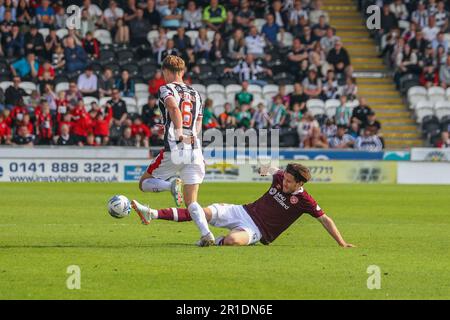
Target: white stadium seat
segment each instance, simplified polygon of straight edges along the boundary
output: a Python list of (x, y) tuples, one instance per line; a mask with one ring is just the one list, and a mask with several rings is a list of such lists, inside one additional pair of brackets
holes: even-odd
[(335, 117), (336, 113), (336, 111), (337, 107), (333, 106), (329, 106), (325, 108), (325, 114), (326, 114), (328, 118), (333, 119)]
[(424, 107), (425, 108), (416, 109), (415, 111), (416, 119), (417, 123), (422, 123), (422, 121), (425, 116), (434, 115), (434, 112), (432, 108)]
[(90, 106), (92, 102), (97, 102), (95, 103), (99, 104), (99, 102), (97, 98), (93, 97), (90, 97), (88, 96), (83, 98), (83, 101), (87, 109), (87, 106), (91, 107)]
[(423, 109), (433, 109), (434, 105), (434, 103), (430, 101), (426, 100), (422, 100), (416, 103), (415, 107), (416, 110)]
[(195, 46), (195, 39), (199, 38), (198, 37), (198, 33), (199, 34), (197, 30), (190, 30), (185, 32), (186, 36), (188, 36), (190, 39), (192, 47), (193, 46)]
[(220, 93), (212, 93), (207, 95), (207, 98), (212, 100), (213, 101), (213, 105), (221, 104), (225, 103), (226, 99), (224, 94)]
[(109, 45), (113, 43), (111, 35), (109, 31), (105, 29), (98, 29), (94, 31), (94, 38), (96, 38), (101, 44), (105, 45)]
[(207, 95), (208, 95), (215, 93), (219, 93), (225, 95), (225, 87), (223, 85), (217, 84), (210, 84), (212, 85), (208, 85), (206, 89)]
[(450, 99), (450, 87), (448, 88), (447, 88), (446, 92), (446, 96), (449, 101)]
[(143, 106), (147, 104), (148, 103), (148, 99), (146, 98), (139, 98), (137, 101), (137, 106), (140, 112), (138, 113), (142, 113), (142, 110)]
[(441, 87), (433, 86), (435, 87), (430, 87), (428, 90), (428, 97), (430, 101), (435, 102), (443, 100), (445, 100), (445, 89)]
[(213, 112), (216, 117), (218, 117), (221, 113), (225, 112), (223, 111), (225, 110), (223, 105), (215, 105), (213, 108)]
[(173, 30), (169, 30), (167, 33), (167, 38), (169, 39), (173, 39), (173, 38), (177, 33), (177, 31)]
[(450, 101), (437, 101), (434, 106), (435, 110), (435, 114), (438, 118), (439, 120), (443, 118), (445, 116), (450, 114)]
[(126, 97), (122, 97), (122, 99), (126, 104), (127, 112), (130, 113), (138, 113), (139, 111), (137, 107), (137, 103), (135, 99), (134, 98)]
[(41, 35), (42, 33), (42, 36), (44, 37), (44, 41), (45, 39), (49, 34), (50, 32), (49, 28), (41, 28), (38, 30)]
[(253, 94), (258, 94), (262, 95), (262, 91), (263, 93), (261, 86), (252, 84), (251, 83), (248, 87), (248, 92), (252, 93)]
[(25, 82), (21, 82), (19, 86), (20, 88), (24, 89), (27, 94), (30, 95), (32, 92), (33, 91), (37, 90), (37, 88), (36, 84), (32, 82), (24, 81)]
[(4, 91), (6, 91), (6, 89), (13, 85), (13, 82), (11, 81), (4, 81), (0, 83), (0, 88)]
[(427, 96), (417, 95), (413, 95), (408, 98), (409, 100), (409, 107), (410, 109), (414, 109), (416, 108), (418, 103), (422, 101), (428, 101), (428, 100)]
[(334, 108), (334, 110), (338, 107), (340, 106), (340, 101), (337, 99), (328, 99), (327, 101), (326, 99), (325, 105), (325, 109)]
[(283, 36), (281, 32), (280, 31), (277, 35), (277, 40), (283, 44), (283, 46), (288, 47), (292, 46), (294, 37), (293, 36), (290, 32), (284, 32)]
[(148, 84), (141, 83), (137, 83), (136, 85), (135, 83), (135, 92), (146, 92), (148, 93), (149, 88)]
[(207, 91), (205, 86), (201, 84), (193, 84), (192, 87), (194, 89), (200, 93), (201, 94), (206, 95), (206, 93)]
[(232, 95), (234, 100), (234, 95), (242, 90), (242, 86), (237, 84), (230, 84), (225, 87), (226, 96), (231, 95)]
[(214, 38), (215, 33), (216, 32), (212, 30), (208, 30), (207, 33), (207, 38), (210, 43), (212, 43)]
[(267, 96), (272, 97), (276, 95), (278, 93), (279, 89), (278, 85), (270, 84), (264, 86), (262, 92), (264, 96)]
[(263, 26), (266, 22), (266, 20), (264, 19), (258, 18), (253, 21), (254, 26), (257, 28), (257, 29), (260, 34), (261, 31)]
[(294, 85), (290, 84), (286, 85), (285, 86), (285, 90), (286, 94), (290, 94), (290, 93), (294, 92)]
[(154, 41), (158, 38), (159, 34), (158, 30), (154, 30), (150, 31), (147, 35), (147, 39), (149, 43), (153, 46)]
[(104, 97), (100, 99), (99, 104), (102, 108), (103, 107), (107, 104), (110, 99), (111, 101), (111, 97)]
[(412, 109), (414, 108), (416, 103), (421, 100), (427, 100), (428, 98), (428, 93), (425, 87), (418, 86), (414, 86), (409, 89), (407, 94), (410, 107)]
[(59, 29), (56, 31), (56, 35), (57, 35), (59, 39), (64, 39), (69, 33), (68, 29)]
[(318, 99), (311, 99), (307, 101), (306, 106), (309, 112), (310, 112), (314, 115), (323, 114), (325, 114), (325, 104), (322, 100)]
[(67, 82), (60, 82), (62, 83), (58, 83), (55, 88), (55, 91), (57, 94), (62, 91), (65, 91), (69, 89), (69, 83)]

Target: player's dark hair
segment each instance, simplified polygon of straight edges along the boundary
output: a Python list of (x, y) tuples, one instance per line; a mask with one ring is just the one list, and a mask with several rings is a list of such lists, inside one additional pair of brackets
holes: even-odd
[(300, 164), (293, 163), (289, 163), (286, 169), (286, 172), (292, 175), (297, 182), (301, 182), (305, 183), (309, 181), (311, 179), (311, 175), (310, 170), (306, 167)]

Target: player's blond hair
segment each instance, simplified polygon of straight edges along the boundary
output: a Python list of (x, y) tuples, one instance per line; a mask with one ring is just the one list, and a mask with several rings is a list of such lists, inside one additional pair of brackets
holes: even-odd
[(179, 73), (184, 71), (185, 69), (185, 63), (183, 59), (177, 56), (171, 55), (169, 55), (163, 60), (162, 65), (162, 69), (164, 70), (168, 70), (174, 73)]

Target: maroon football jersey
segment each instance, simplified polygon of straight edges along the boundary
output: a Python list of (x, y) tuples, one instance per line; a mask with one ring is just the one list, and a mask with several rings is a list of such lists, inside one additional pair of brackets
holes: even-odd
[(273, 177), (273, 181), (270, 189), (259, 199), (252, 203), (243, 206), (258, 227), (262, 235), (261, 243), (268, 244), (275, 240), (278, 236), (299, 218), (303, 213), (307, 213), (316, 218), (318, 218), (324, 214), (323, 210), (319, 207), (316, 201), (302, 188), (299, 192), (291, 194), (284, 193), (282, 189), (284, 173), (281, 169)]

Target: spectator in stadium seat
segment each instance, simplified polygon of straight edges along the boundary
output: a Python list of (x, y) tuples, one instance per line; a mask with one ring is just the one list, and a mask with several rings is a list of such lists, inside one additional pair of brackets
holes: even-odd
[(58, 70), (63, 69), (65, 69), (65, 64), (66, 64), (64, 52), (64, 49), (61, 44), (57, 44), (52, 55), (52, 59), (51, 59), (53, 67)]
[(368, 120), (368, 116), (372, 111), (370, 107), (368, 107), (366, 100), (364, 97), (360, 97), (359, 100), (359, 105), (353, 109), (351, 118), (351, 122), (356, 122), (361, 126), (365, 127), (367, 124)]
[(435, 147), (440, 148), (450, 148), (450, 136), (448, 131), (443, 131), (442, 130), (440, 139), (435, 143)]
[(384, 3), (383, 6), (380, 19), (380, 26), (381, 28), (376, 32), (375, 37), (376, 40), (379, 46), (381, 46), (381, 42), (383, 35), (389, 34), (389, 32), (393, 29), (398, 27), (398, 21), (395, 15), (395, 14), (390, 11), (389, 3)]
[(12, 132), (10, 127), (6, 120), (7, 117), (6, 117), (4, 112), (0, 112), (0, 144), (7, 144), (7, 145), (11, 143)]
[(161, 16), (158, 10), (156, 9), (155, 4), (155, 0), (148, 0), (146, 6), (144, 10), (144, 18), (149, 21), (150, 24), (152, 29), (158, 29), (161, 23)]
[(173, 39), (168, 39), (167, 41), (166, 48), (161, 54), (161, 60), (163, 60), (169, 55), (180, 56), (180, 51), (175, 47), (175, 43)]
[(60, 135), (57, 137), (56, 141), (56, 145), (61, 146), (72, 146), (76, 144), (74, 139), (70, 133), (70, 129), (69, 125), (65, 124), (62, 124), (60, 128)]
[(135, 82), (134, 80), (130, 78), (129, 73), (127, 70), (123, 70), (121, 74), (121, 77), (116, 80), (115, 87), (119, 90), (122, 97), (127, 97), (134, 98), (135, 96)]
[(396, 71), (394, 79), (398, 85), (399, 80), (403, 75), (412, 73), (413, 74), (420, 74), (420, 69), (418, 65), (418, 60), (417, 55), (411, 48), (408, 43), (404, 45), (403, 51), (399, 52), (396, 57), (395, 63), (396, 67)]
[(434, 39), (431, 43), (432, 47), (435, 52), (437, 52), (438, 48), (438, 47), (442, 46), (444, 49), (445, 54), (447, 54), (448, 53), (449, 45), (448, 41), (445, 38), (445, 36), (444, 32), (441, 31), (437, 34), (436, 39)]
[(363, 135), (358, 137), (355, 141), (355, 146), (353, 147), (357, 150), (364, 151), (370, 151), (377, 152), (382, 151), (383, 148), (381, 140), (379, 138), (370, 127), (366, 127), (363, 131)]
[(107, 29), (115, 33), (116, 29), (117, 21), (122, 18), (123, 18), (124, 14), (124, 10), (119, 7), (118, 6), (116, 1), (114, 0), (110, 0), (108, 8), (104, 11), (103, 18), (103, 22)]
[(103, 13), (99, 6), (95, 4), (93, 4), (91, 0), (83, 0), (83, 4), (82, 9), (87, 11), (88, 12), (90, 16), (97, 17), (95, 18), (99, 19), (102, 17)]
[(94, 119), (93, 120), (93, 132), (95, 136), (96, 140), (97, 140), (103, 145), (108, 145), (109, 141), (110, 129), (111, 122), (113, 115), (112, 107), (110, 105), (106, 105), (103, 113), (101, 109), (97, 111)]
[(350, 63), (350, 59), (349, 55), (347, 51), (343, 46), (341, 40), (337, 41), (334, 48), (330, 50), (327, 56), (327, 62), (333, 65), (335, 71), (338, 76), (339, 72), (340, 74), (351, 73), (349, 69)]
[(56, 114), (57, 110), (57, 104), (56, 102), (58, 98), (56, 94), (53, 90), (53, 86), (51, 83), (47, 83), (44, 87), (44, 89), (42, 92), (42, 98), (45, 99), (46, 103), (48, 103), (52, 116)]
[(408, 42), (409, 46), (410, 44), (411, 49), (416, 51), (420, 54), (424, 54), (426, 49), (430, 43), (429, 42), (429, 41), (425, 39), (422, 31), (420, 30), (418, 30), (415, 37)]
[(166, 83), (163, 77), (161, 70), (157, 70), (154, 76), (149, 82), (149, 93), (152, 95), (156, 97), (158, 94), (159, 88)]
[(120, 126), (124, 123), (128, 116), (127, 111), (126, 105), (125, 101), (121, 99), (120, 93), (119, 89), (115, 88), (114, 88), (112, 92), (112, 99), (107, 102), (108, 104), (112, 106), (113, 116), (113, 121), (116, 125)]
[(105, 68), (102, 73), (101, 77), (98, 80), (99, 97), (102, 98), (106, 96), (110, 96), (112, 94), (112, 90), (115, 84), (115, 83), (112, 70), (109, 68)]
[(326, 23), (326, 19), (324, 15), (319, 18), (319, 22), (313, 25), (312, 26), (312, 33), (315, 38), (320, 42), (321, 38), (325, 37), (327, 33), (327, 31), (330, 26)]
[(329, 144), (330, 148), (337, 149), (345, 149), (352, 148), (355, 142), (355, 139), (350, 135), (346, 133), (347, 131), (347, 126), (343, 125), (338, 125), (337, 127), (337, 131), (335, 136), (329, 140)]
[(86, 112), (84, 104), (82, 98), (71, 111), (72, 127), (73, 136), (75, 141), (79, 146), (83, 146), (86, 142), (89, 131), (92, 126), (92, 122), (90, 117), (88, 113)]
[(338, 97), (339, 91), (339, 86), (337, 80), (336, 80), (334, 71), (330, 69), (330, 70), (327, 71), (327, 75), (326, 76), (325, 81), (323, 84), (323, 93), (324, 99), (335, 99)]
[(334, 29), (331, 26), (327, 28), (327, 31), (325, 36), (321, 38), (320, 42), (321, 46), (325, 52), (327, 55), (329, 51), (334, 48), (337, 41), (341, 41), (339, 37), (335, 35)]
[(266, 42), (263, 36), (261, 36), (258, 32), (257, 28), (253, 25), (250, 29), (249, 35), (245, 38), (245, 42), (247, 50), (247, 53), (252, 55), (256, 58), (265, 58), (265, 54), (264, 49), (266, 46)]
[(41, 112), (37, 115), (36, 120), (36, 134), (38, 137), (38, 145), (48, 145), (52, 144), (53, 140), (52, 141), (53, 133), (53, 120), (52, 116), (50, 112), (50, 107), (48, 103), (43, 104)]
[(275, 22), (274, 17), (272, 14), (267, 14), (266, 17), (266, 23), (263, 25), (261, 33), (265, 38), (267, 42), (271, 44), (273, 46), (278, 46), (279, 44), (277, 38), (278, 33), (282, 30), (281, 29)]
[(348, 106), (347, 101), (347, 97), (343, 94), (340, 98), (340, 105), (337, 107), (335, 117), (335, 123), (338, 125), (344, 125), (348, 127), (350, 123), (350, 120), (352, 115), (352, 111), (350, 107)]
[(267, 128), (270, 120), (270, 117), (268, 113), (264, 104), (260, 102), (257, 106), (257, 110), (254, 113), (251, 120), (250, 127), (258, 130), (261, 129)]
[(136, 146), (136, 142), (135, 138), (133, 138), (132, 134), (132, 130), (130, 127), (126, 127), (123, 131), (123, 133), (119, 140), (118, 141), (118, 145), (120, 146), (131, 147)]
[(30, 133), (27, 126), (19, 126), (17, 130), (16, 135), (13, 137), (12, 142), (13, 145), (27, 146), (30, 147), (34, 146), (35, 139), (34, 135)]
[(173, 36), (174, 47), (178, 50), (184, 53), (185, 50), (191, 47), (191, 40), (185, 33), (185, 28), (183, 27), (181, 27), (177, 29), (177, 34)]
[(114, 39), (116, 44), (129, 44), (130, 40), (130, 33), (128, 25), (126, 24), (125, 23), (123, 18), (119, 18), (118, 20), (117, 18), (116, 26), (114, 30), (115, 35)]
[(448, 55), (447, 58), (446, 64), (441, 66), (439, 72), (439, 79), (442, 87), (446, 88), (450, 87), (450, 55)]
[(25, 79), (30, 80), (37, 77), (39, 68), (39, 64), (34, 53), (30, 52), (31, 53), (28, 53), (26, 57), (22, 58), (11, 64), (11, 69), (13, 76), (18, 76), (23, 79), (24, 77)]
[(322, 125), (321, 130), (322, 134), (326, 137), (328, 141), (336, 136), (337, 131), (337, 127), (335, 123), (333, 118), (327, 118), (324, 124)]
[(124, 6), (124, 20), (127, 24), (128, 23), (134, 19), (137, 15), (137, 11), (139, 7), (138, 8), (137, 1), (135, 0), (127, 0), (127, 4), (128, 5)]
[(242, 87), (241, 91), (236, 93), (234, 98), (236, 107), (237, 106), (240, 106), (244, 104), (246, 104), (251, 105), (253, 101), (254, 98), (252, 93), (248, 92), (249, 82), (247, 81), (243, 81), (242, 83)]
[(214, 114), (213, 109), (213, 101), (210, 99), (206, 99), (205, 102), (205, 106), (203, 112), (202, 126), (204, 130), (210, 129), (218, 127), (218, 122)]
[(85, 37), (82, 41), (82, 45), (89, 58), (94, 59), (99, 59), (100, 57), (100, 44), (98, 40), (94, 38), (92, 33), (88, 32)]
[(96, 140), (95, 136), (93, 132), (90, 132), (87, 134), (86, 141), (83, 145), (79, 145), (82, 146), (95, 147), (99, 145), (97, 141)]
[(223, 71), (226, 73), (232, 72), (239, 75), (240, 81), (247, 81), (251, 84), (255, 84), (261, 86), (267, 85), (267, 82), (263, 80), (258, 80), (258, 74), (265, 73), (272, 77), (272, 72), (270, 69), (261, 67), (255, 63), (253, 55), (248, 54), (244, 61), (239, 62), (234, 68), (227, 68)]
[(202, 15), (201, 10), (197, 8), (196, 2), (191, 0), (192, 1), (189, 1), (186, 8), (183, 13), (183, 19), (182, 26), (188, 30), (196, 30), (202, 27), (203, 24), (202, 19)]
[(361, 128), (357, 121), (353, 121), (352, 123), (351, 121), (350, 127), (347, 133), (352, 136), (352, 137), (356, 139), (360, 134)]
[(318, 40), (318, 38), (313, 34), (310, 26), (308, 25), (307, 25), (303, 28), (303, 32), (301, 36), (300, 35), (300, 40), (303, 45), (306, 49), (307, 50), (312, 50)]
[(27, 95), (25, 91), (25, 90), (20, 87), (21, 82), (21, 78), (17, 76), (16, 75), (13, 79), (13, 85), (7, 88), (5, 92), (5, 104), (6, 108), (11, 109), (18, 104), (20, 100), (21, 100)]
[(371, 110), (368, 114), (367, 117), (367, 122), (362, 124), (360, 129), (364, 129), (370, 127), (374, 134), (380, 137), (381, 139), (381, 124), (376, 118), (376, 114), (375, 112)]
[(300, 104), (301, 110), (303, 110), (306, 106), (306, 101), (308, 100), (308, 96), (305, 93), (302, 84), (298, 82), (294, 83), (294, 91), (291, 93), (289, 95), (290, 108), (293, 108), (294, 104)]
[(169, 29), (174, 30), (180, 27), (181, 26), (181, 22), (183, 18), (182, 13), (182, 11), (178, 6), (177, 0), (169, 0), (168, 3), (168, 7), (164, 9), (161, 10), (162, 22), (162, 27)]
[(133, 122), (132, 126), (131, 127), (132, 132), (132, 136), (136, 138), (136, 140), (140, 141), (143, 147), (149, 147), (149, 142), (151, 134), (151, 130), (150, 129), (147, 125), (143, 123), (142, 119), (138, 116)]
[(422, 72), (420, 76), (420, 85), (429, 88), (433, 86), (438, 86), (439, 84), (439, 75), (438, 70), (434, 68), (433, 64), (429, 64), (424, 67)]
[(86, 68), (87, 64), (87, 55), (84, 49), (80, 46), (76, 45), (73, 37), (67, 37), (66, 42), (66, 46), (64, 50), (64, 54), (66, 63), (65, 62), (66, 70), (69, 72), (82, 71)]
[(357, 95), (358, 89), (356, 82), (356, 78), (352, 77), (348, 77), (346, 80), (346, 82), (342, 89), (342, 94), (346, 96), (349, 101), (351, 101), (355, 100)]
[(11, 58), (24, 55), (25, 51), (25, 46), (24, 37), (23, 35), (20, 31), (19, 26), (16, 24), (12, 26), (12, 30), (10, 34), (6, 35), (6, 39), (4, 39), (5, 43), (5, 52), (8, 57)]
[(35, 14), (35, 12), (34, 8), (32, 8), (27, 0), (19, 0), (16, 12), (16, 18), (17, 22), (21, 25), (26, 24), (30, 24), (34, 18)]
[(207, 36), (207, 30), (204, 28), (200, 28), (198, 38), (195, 39), (194, 51), (196, 55), (197, 59), (208, 59), (211, 47), (211, 44)]
[(245, 41), (244, 34), (242, 30), (243, 29), (236, 29), (233, 34), (233, 35), (228, 41), (228, 57), (231, 59), (236, 60), (240, 60), (245, 58)]
[(225, 21), (227, 16), (227, 12), (224, 6), (220, 5), (218, 0), (211, 0), (209, 5), (204, 8), (203, 13), (203, 21), (206, 26), (211, 29), (218, 32), (221, 26)]
[(78, 78), (77, 86), (79, 91), (80, 91), (83, 96), (90, 96), (99, 98), (98, 97), (98, 79), (96, 74), (94, 74), (93, 67), (89, 66), (85, 68), (85, 72), (81, 74)]
[(236, 127), (236, 120), (231, 104), (227, 102), (227, 103), (224, 104), (224, 111), (219, 115), (218, 119), (219, 127), (223, 130)]
[(50, 5), (50, 1), (48, 0), (42, 0), (41, 4), (36, 10), (36, 14), (37, 24), (39, 28), (48, 28), (52, 26), (54, 24), (55, 20), (55, 14), (54, 10)]
[(299, 71), (300, 67), (300, 65), (303, 61), (308, 59), (308, 54), (305, 47), (301, 42), (302, 41), (298, 38), (294, 38), (292, 47), (291, 51), (288, 52), (288, 56), (287, 57), (288, 61), (295, 63), (296, 64), (291, 66), (291, 71), (294, 75), (295, 74)]
[(236, 108), (235, 111), (236, 124), (238, 129), (241, 129), (246, 130), (250, 128), (252, 116), (250, 110), (250, 106), (246, 104), (244, 104), (241, 106)]
[(293, 27), (299, 24), (300, 19), (303, 18), (307, 20), (309, 19), (308, 12), (309, 11), (304, 10), (302, 5), (302, 1), (300, 0), (295, 0), (294, 3), (294, 7), (290, 10), (289, 21), (290, 26)]
[(167, 34), (165, 29), (161, 27), (161, 28), (158, 29), (158, 37), (155, 38), (152, 44), (152, 49), (154, 54), (156, 55), (158, 64), (162, 64), (162, 60), (161, 56), (163, 51), (166, 50), (166, 47), (168, 39)]
[(449, 14), (447, 10), (445, 8), (445, 2), (442, 0), (438, 2), (437, 6), (437, 10), (434, 15), (435, 15), (436, 19), (436, 25), (440, 28), (442, 29), (446, 27), (446, 24), (448, 27), (449, 18)]
[(322, 83), (319, 77), (318, 76), (318, 72), (315, 66), (311, 66), (308, 71), (308, 76), (303, 80), (302, 85), (304, 89), (305, 94), (310, 98), (313, 99), (321, 99), (322, 97)]
[(153, 128), (155, 125), (160, 124), (160, 119), (158, 119), (160, 116), (160, 111), (158, 106), (156, 97), (154, 95), (150, 94), (148, 97), (148, 101), (142, 108), (141, 116), (143, 123), (147, 125), (149, 128)]
[(435, 20), (436, 21), (434, 16), (430, 16), (428, 25), (422, 29), (425, 39), (432, 43), (436, 38), (437, 40), (437, 36), (440, 31), (440, 28), (436, 26)]
[(250, 5), (248, 0), (241, 0), (239, 10), (237, 11), (236, 18), (236, 23), (239, 27), (245, 29), (243, 30), (248, 30), (252, 24), (255, 18), (255, 14), (253, 10), (250, 9)]
[(152, 28), (151, 24), (150, 24), (149, 20), (145, 19), (144, 14), (144, 10), (141, 8), (137, 8), (135, 16), (129, 23), (130, 34), (131, 38), (131, 45), (135, 47), (147, 42), (147, 34)]
[(300, 146), (306, 148), (321, 148), (325, 149), (328, 148), (328, 143), (327, 139), (325, 135), (321, 133), (320, 127), (318, 122), (311, 113), (306, 113), (302, 118), (299, 125), (297, 130), (299, 135)]
[(285, 125), (287, 118), (288, 114), (285, 106), (283, 103), (282, 97), (279, 95), (277, 95), (274, 100), (269, 112), (270, 119), (269, 122), (271, 127), (274, 128), (279, 128)]
[(94, 33), (96, 29), (96, 25), (97, 17), (89, 14), (89, 11), (83, 7), (81, 15), (80, 28), (80, 33), (82, 37), (85, 37), (88, 32)]
[(68, 15), (66, 12), (65, 8), (62, 6), (58, 7), (57, 6), (56, 11), (54, 17), (54, 23), (50, 26), (55, 28), (60, 29), (66, 28), (67, 24)]
[(394, 14), (398, 22), (399, 21), (408, 22), (409, 13), (404, 3), (403, 4), (403, 0), (394, 0), (390, 5), (389, 7), (390, 11)]
[(313, 9), (313, 10), (310, 11), (309, 16), (310, 21), (311, 25), (318, 24), (322, 16), (324, 18), (324, 22), (329, 25), (329, 16), (327, 11), (323, 10), (322, 9), (322, 4), (323, 6), (322, 0), (315, 0), (312, 5)]
[(424, 28), (428, 25), (428, 21), (429, 15), (425, 5), (424, 1), (419, 1), (417, 5), (417, 10), (416, 10), (412, 13), (411, 18), (412, 22), (416, 23), (420, 28)]
[(226, 50), (226, 48), (225, 43), (220, 32), (215, 32), (214, 37), (210, 51), (209, 58), (210, 61), (218, 61), (225, 58)]
[(66, 98), (68, 102), (69, 100), (69, 104), (76, 105), (80, 99), (81, 101), (83, 97), (83, 96), (81, 92), (78, 89), (77, 83), (73, 81), (72, 80), (69, 84), (69, 87), (65, 94), (65, 100)]
[(236, 22), (235, 24), (234, 14), (232, 11), (228, 11), (227, 13), (227, 17), (225, 21), (221, 26), (219, 30), (224, 39), (229, 39), (232, 35), (236, 29), (237, 27)]

